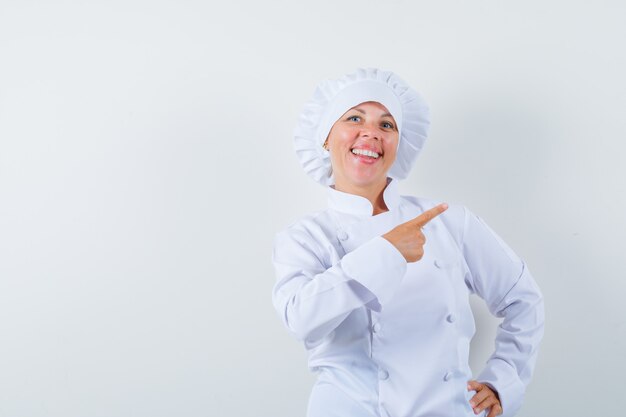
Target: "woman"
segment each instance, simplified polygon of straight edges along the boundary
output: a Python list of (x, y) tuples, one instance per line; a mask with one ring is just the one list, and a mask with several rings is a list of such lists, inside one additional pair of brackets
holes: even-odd
[[(308, 417), (354, 417), (481, 416), (514, 415), (521, 406), (525, 389), (531, 377), (544, 327), (543, 297), (523, 261), (478, 217), (462, 206), (438, 204), (431, 200), (398, 195), (397, 181), (406, 177), (424, 143), (429, 123), (428, 108), (421, 96), (392, 73), (374, 69), (360, 70), (339, 79), (322, 82), (302, 114), (295, 134), (296, 151), (306, 172), (328, 189), (328, 209), (306, 216), (276, 236), (273, 257), (277, 278), (273, 293), (273, 304), (287, 328), (309, 350), (309, 368), (319, 373), (308, 406)], [(473, 380), (468, 363), (470, 341), (475, 328), (468, 295), (475, 293), (485, 300), (491, 313), (504, 319), (497, 332), (495, 351), (480, 374)]]

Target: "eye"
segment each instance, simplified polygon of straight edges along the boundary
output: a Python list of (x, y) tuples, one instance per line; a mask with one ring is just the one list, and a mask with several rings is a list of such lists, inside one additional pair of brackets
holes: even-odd
[(386, 129), (394, 129), (394, 125), (390, 122), (386, 121), (382, 123), (382, 127)]
[(346, 120), (356, 122), (362, 121), (361, 120), (360, 116), (354, 115), (350, 115)]

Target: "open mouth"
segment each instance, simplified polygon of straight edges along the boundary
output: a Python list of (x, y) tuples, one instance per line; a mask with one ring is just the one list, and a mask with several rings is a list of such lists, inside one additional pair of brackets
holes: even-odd
[(362, 149), (352, 149), (351, 151), (354, 155), (361, 156), (373, 159), (377, 159), (382, 155), (378, 153), (370, 150)]

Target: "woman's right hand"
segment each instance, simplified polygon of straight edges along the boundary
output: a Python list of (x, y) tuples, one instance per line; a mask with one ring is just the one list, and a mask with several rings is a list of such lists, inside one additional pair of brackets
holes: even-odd
[(387, 233), (382, 236), (396, 247), (408, 262), (415, 262), (419, 260), (423, 257), (424, 251), (423, 247), (426, 241), (426, 239), (421, 229), (431, 220), (445, 211), (449, 207), (445, 202), (424, 212), (415, 218), (399, 225)]

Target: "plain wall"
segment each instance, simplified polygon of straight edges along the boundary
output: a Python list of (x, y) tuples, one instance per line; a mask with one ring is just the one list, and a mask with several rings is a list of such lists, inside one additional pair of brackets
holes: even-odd
[[(313, 377), (307, 370), (305, 348), (289, 337), (270, 304), (274, 275), (270, 254), (274, 234), (302, 215), (326, 207), (325, 190), (304, 175), (293, 152), (292, 133), (299, 112), (318, 82), (367, 65), (392, 70), (425, 95), (432, 108), (431, 136), (410, 177), (401, 184), (401, 192), (465, 205), (483, 218), (524, 258), (546, 297), (546, 331), (535, 372), (520, 417), (618, 415), (626, 386), (625, 239), (626, 63), (626, 2), (614, 1), (347, 1), (35, 1), (0, 0), (0, 417), (192, 416), (283, 417), (303, 416)], [(473, 341), (472, 366), (476, 373), (492, 351), (496, 323), (479, 299), (472, 299), (479, 331)]]

